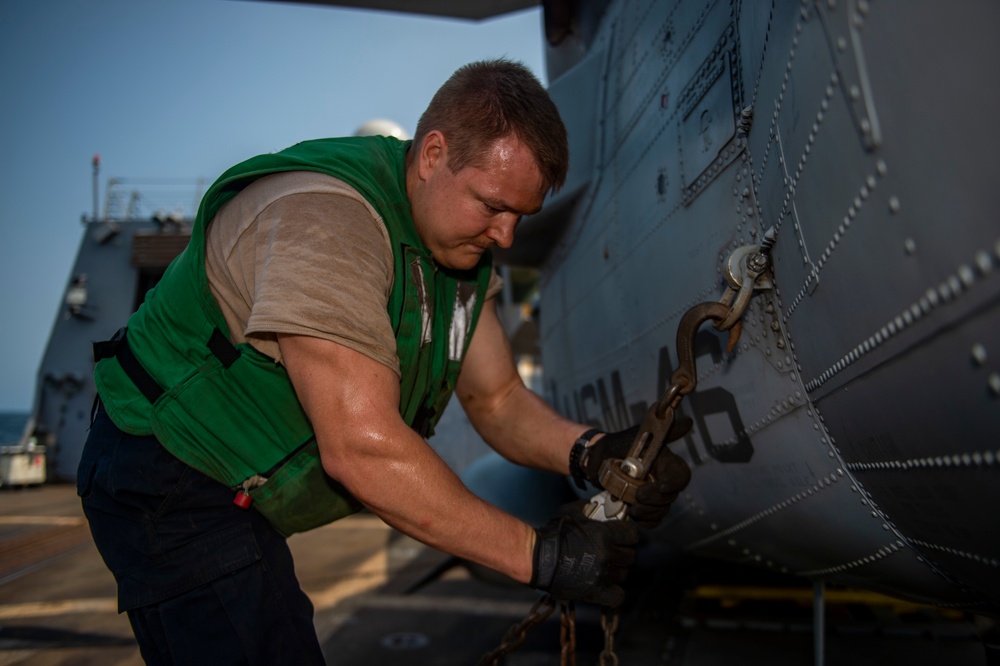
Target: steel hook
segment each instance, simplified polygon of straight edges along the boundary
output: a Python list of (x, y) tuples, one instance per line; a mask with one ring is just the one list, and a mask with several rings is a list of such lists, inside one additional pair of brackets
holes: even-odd
[[(679, 386), (680, 395), (687, 395), (694, 390), (697, 380), (697, 372), (694, 351), (695, 336), (703, 323), (710, 320), (718, 322), (725, 320), (731, 309), (720, 302), (703, 302), (690, 308), (683, 316), (677, 330), (676, 343), (679, 365), (671, 377), (671, 382)], [(728, 331), (727, 353), (732, 353), (739, 339), (742, 329), (742, 322), (738, 318)]]

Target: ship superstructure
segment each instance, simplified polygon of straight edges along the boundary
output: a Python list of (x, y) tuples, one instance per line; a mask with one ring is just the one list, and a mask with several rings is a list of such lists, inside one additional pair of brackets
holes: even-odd
[(147, 291), (156, 284), (169, 263), (187, 245), (194, 216), (205, 181), (191, 178), (137, 179), (112, 178), (107, 182), (102, 211), (99, 206), (98, 186), (100, 159), (93, 157), (94, 201), (92, 214), (82, 216), (82, 235), (75, 261), (39, 369), (32, 410), (21, 444), (33, 443), (45, 447), (49, 479), (74, 479), (96, 393), (92, 376), (94, 366), (91, 343), (109, 338), (138, 306)]

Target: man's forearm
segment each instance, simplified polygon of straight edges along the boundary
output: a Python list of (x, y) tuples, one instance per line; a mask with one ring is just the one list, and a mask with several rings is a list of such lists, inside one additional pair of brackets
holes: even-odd
[(406, 429), (395, 436), (367, 437), (356, 445), (340, 443), (340, 454), (324, 455), (324, 468), (360, 501), (389, 525), (427, 545), (498, 571), (522, 583), (529, 582), (532, 572), (532, 557), (535, 535), (534, 528), (473, 495), (428, 445), (411, 430)]
[(489, 409), (466, 408), (467, 414), (477, 431), (489, 445), (506, 458), (515, 463), (564, 475), (569, 473), (568, 464), (570, 450), (575, 440), (588, 427), (562, 417), (537, 395), (520, 383)]

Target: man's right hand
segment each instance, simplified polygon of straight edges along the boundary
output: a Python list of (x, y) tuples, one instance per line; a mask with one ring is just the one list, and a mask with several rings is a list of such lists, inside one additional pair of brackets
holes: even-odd
[(620, 586), (635, 558), (635, 545), (638, 540), (638, 531), (630, 521), (599, 522), (587, 519), (582, 512), (587, 500), (582, 500), (562, 506), (556, 516), (545, 525), (536, 529), (531, 586), (548, 592), (557, 599), (567, 601), (584, 601), (612, 607), (620, 605), (624, 598), (624, 591)]

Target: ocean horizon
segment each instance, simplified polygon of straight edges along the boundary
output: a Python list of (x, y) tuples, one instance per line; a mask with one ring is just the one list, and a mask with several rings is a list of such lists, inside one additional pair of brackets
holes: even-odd
[(0, 411), (0, 445), (5, 445), (18, 444), (30, 414), (28, 411)]

